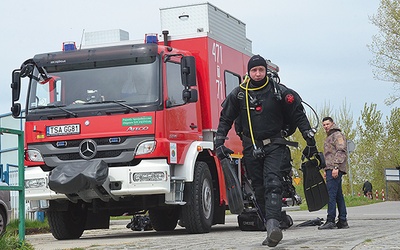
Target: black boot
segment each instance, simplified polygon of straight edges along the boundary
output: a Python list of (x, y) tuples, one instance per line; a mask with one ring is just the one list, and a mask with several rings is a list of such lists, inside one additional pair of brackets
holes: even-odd
[(280, 226), (280, 224), (278, 220), (274, 219), (269, 219), (267, 222), (267, 237), (262, 243), (262, 245), (266, 245), (270, 247), (274, 247), (282, 240), (283, 236), (282, 231), (279, 226)]

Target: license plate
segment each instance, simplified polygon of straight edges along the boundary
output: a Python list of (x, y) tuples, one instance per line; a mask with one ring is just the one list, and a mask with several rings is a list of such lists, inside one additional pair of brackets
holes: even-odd
[(80, 124), (69, 124), (67, 125), (49, 126), (46, 127), (46, 135), (49, 136), (59, 136), (63, 135), (80, 134)]

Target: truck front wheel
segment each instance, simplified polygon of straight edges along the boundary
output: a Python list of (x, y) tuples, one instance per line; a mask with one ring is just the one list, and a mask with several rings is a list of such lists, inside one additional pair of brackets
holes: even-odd
[(51, 209), (51, 204), (49, 209), (47, 212), (48, 221), (52, 234), (55, 238), (59, 240), (74, 239), (78, 239), (84, 232), (87, 215), (87, 207), (80, 203), (75, 204), (68, 201), (68, 207), (67, 211), (59, 211)]
[(179, 217), (179, 213), (180, 211), (178, 206), (172, 206), (174, 207), (166, 208), (154, 208), (149, 210), (149, 213), (150, 221), (154, 230), (159, 231), (170, 231), (174, 230), (177, 224)]
[(185, 188), (184, 199), (186, 203), (182, 208), (182, 216), (181, 218), (186, 229), (190, 233), (208, 233), (211, 229), (214, 210), (214, 195), (211, 174), (207, 164), (204, 162), (196, 162), (195, 166), (194, 175), (194, 179), (192, 183), (186, 183)]

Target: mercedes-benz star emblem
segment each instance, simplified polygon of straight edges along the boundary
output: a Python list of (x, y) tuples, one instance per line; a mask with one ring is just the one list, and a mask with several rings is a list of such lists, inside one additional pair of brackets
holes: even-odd
[(97, 145), (95, 141), (90, 139), (86, 139), (82, 141), (79, 146), (79, 152), (80, 156), (84, 159), (91, 159), (96, 155), (97, 151)]

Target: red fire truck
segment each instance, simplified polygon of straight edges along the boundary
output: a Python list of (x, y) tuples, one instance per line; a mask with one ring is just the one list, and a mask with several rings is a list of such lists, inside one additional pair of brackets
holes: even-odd
[[(221, 104), (229, 92), (240, 83), (247, 70), (247, 62), (251, 54), (251, 41), (245, 37), (245, 24), (212, 5), (202, 4), (161, 9), (162, 35), (147, 35), (144, 42), (125, 41), (120, 43), (79, 49), (67, 42), (63, 51), (39, 54), (24, 62), (21, 68), (13, 71), (12, 92), (12, 112), (14, 117), (21, 117), (21, 104), (17, 102), (20, 96), (21, 78), (30, 78), (25, 111), (25, 176), (26, 198), (29, 202), (32, 210), (45, 211), (54, 237), (58, 239), (68, 239), (79, 238), (86, 229), (97, 229), (108, 228), (110, 217), (148, 211), (153, 228), (159, 231), (174, 230), (179, 220), (189, 233), (208, 233), (212, 225), (224, 223), (228, 204), (224, 178), (219, 160), (215, 156), (213, 141), (218, 124)], [(237, 158), (241, 157), (241, 143), (232, 129), (226, 142), (227, 146), (234, 150)]]

